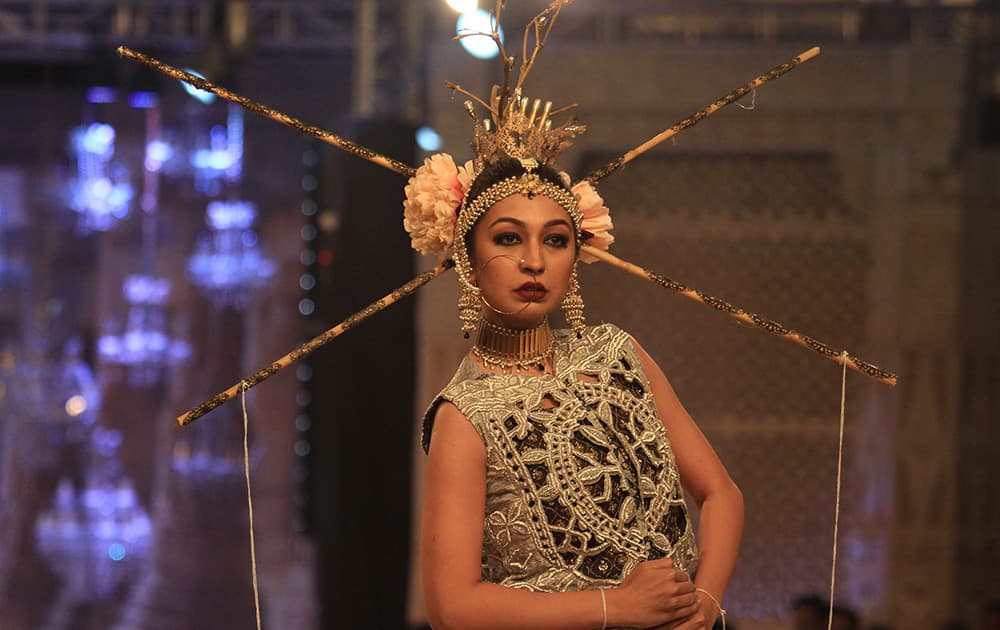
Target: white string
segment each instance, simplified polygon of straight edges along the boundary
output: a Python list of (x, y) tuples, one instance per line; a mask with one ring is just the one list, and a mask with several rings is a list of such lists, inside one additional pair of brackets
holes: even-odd
[(756, 101), (756, 95), (757, 91), (755, 87), (752, 91), (752, 100), (750, 105), (746, 106), (739, 102), (736, 103), (739, 107), (745, 110), (749, 111), (755, 109)]
[(834, 595), (835, 591), (835, 582), (840, 504), (842, 465), (844, 438), (846, 386), (846, 377), (848, 354), (845, 349), (841, 355), (843, 367), (840, 408), (840, 417), (836, 485), (833, 542), (828, 621), (828, 630), (832, 629)]
[(253, 515), (253, 507), (250, 476), (250, 466), (248, 442), (248, 418), (246, 404), (246, 392), (249, 387), (246, 381), (241, 381), (243, 424), (243, 434), (244, 468), (246, 484), (249, 519), (249, 534), (253, 590), (257, 630), (261, 630), (261, 616), (259, 598), (258, 576), (255, 547)]
[(722, 623), (722, 630), (726, 630), (726, 621), (727, 611), (721, 607), (719, 600), (707, 590), (702, 588), (696, 588), (695, 590), (703, 593), (710, 598), (717, 608), (719, 612), (719, 617)]

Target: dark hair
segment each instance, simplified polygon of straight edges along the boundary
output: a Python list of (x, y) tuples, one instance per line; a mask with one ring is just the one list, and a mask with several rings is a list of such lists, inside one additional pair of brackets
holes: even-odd
[[(486, 165), (476, 178), (474, 179), (466, 196), (465, 205), (471, 204), (475, 199), (493, 185), (504, 180), (522, 175), (529, 171), (515, 158), (506, 157)], [(543, 180), (551, 183), (571, 192), (556, 170), (550, 166), (542, 164), (531, 170)], [(469, 229), (464, 236), (465, 244), (470, 260), (474, 259), (473, 229)], [(580, 248), (578, 241), (575, 247)]]

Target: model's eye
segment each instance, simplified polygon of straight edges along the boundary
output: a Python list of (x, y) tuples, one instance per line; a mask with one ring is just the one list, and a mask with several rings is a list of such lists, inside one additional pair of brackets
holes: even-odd
[(504, 232), (494, 236), (493, 241), (496, 245), (505, 246), (518, 245), (521, 241), (520, 237), (518, 234), (511, 232)]
[(551, 234), (545, 238), (545, 243), (555, 247), (564, 248), (568, 246), (570, 241), (569, 237), (563, 234)]

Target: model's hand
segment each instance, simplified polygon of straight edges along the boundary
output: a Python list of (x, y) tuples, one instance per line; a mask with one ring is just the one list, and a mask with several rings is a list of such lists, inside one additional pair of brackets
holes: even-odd
[(702, 593), (696, 591), (696, 596), (699, 602), (699, 608), (687, 618), (673, 621), (655, 627), (654, 630), (709, 630), (714, 627), (720, 613), (715, 603)]
[[(616, 588), (607, 591), (608, 627), (619, 626), (645, 628), (660, 626), (668, 623), (685, 621), (700, 610), (700, 605), (692, 583), (684, 572), (676, 569), (669, 558), (644, 562)], [(688, 626), (677, 626), (687, 630)], [(702, 626), (689, 626), (695, 629)]]

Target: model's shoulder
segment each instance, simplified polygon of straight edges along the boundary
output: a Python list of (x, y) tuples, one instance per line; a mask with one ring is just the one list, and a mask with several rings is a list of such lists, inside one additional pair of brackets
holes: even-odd
[(453, 402), (458, 398), (477, 392), (482, 392), (490, 389), (491, 384), (487, 374), (470, 359), (465, 357), (449, 382), (441, 391), (438, 396), (448, 399)]
[(480, 430), (475, 421), (475, 411), (483, 405), (495, 404), (500, 396), (497, 392), (497, 380), (479, 369), (467, 356), (459, 366), (449, 383), (433, 399), (424, 414), (423, 419), (422, 443), (425, 451), (429, 448), (431, 431), (438, 411), (442, 404), (448, 403)]

